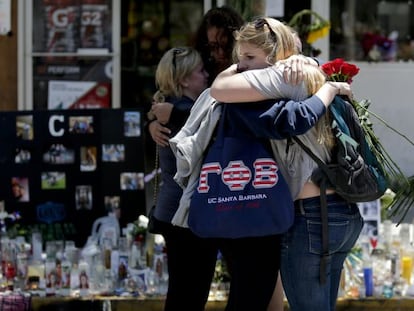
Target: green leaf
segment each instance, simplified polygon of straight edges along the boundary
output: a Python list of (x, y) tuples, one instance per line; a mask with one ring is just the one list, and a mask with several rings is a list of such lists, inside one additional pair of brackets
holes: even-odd
[(381, 117), (368, 109), (371, 103), (369, 100), (363, 100), (361, 101), (352, 101), (352, 104), (359, 117), (361, 125), (365, 133), (366, 139), (370, 148), (378, 160), (384, 172), (391, 190), (395, 192), (395, 196), (387, 209), (389, 217), (397, 217), (398, 221), (398, 224), (402, 222), (406, 216), (409, 210), (414, 204), (414, 177), (409, 177), (405, 176), (398, 164), (394, 161), (375, 133), (373, 127), (370, 117), (372, 115), (389, 129), (390, 129), (403, 138), (409, 143), (414, 146), (414, 143), (405, 135), (391, 126)]

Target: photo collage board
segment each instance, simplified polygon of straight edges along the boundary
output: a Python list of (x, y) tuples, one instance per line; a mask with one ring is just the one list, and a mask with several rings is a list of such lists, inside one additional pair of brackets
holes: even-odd
[(12, 226), (30, 230), (41, 229), (44, 239), (67, 239), (74, 240), (77, 246), (82, 247), (91, 233), (93, 222), (97, 219), (115, 211), (119, 218), (121, 228), (137, 219), (140, 214), (145, 214), (146, 209), (145, 196), (144, 166), (145, 156), (141, 122), (141, 111), (132, 109), (85, 109), (81, 110), (51, 110), (0, 112), (0, 120), (3, 129), (0, 133), (0, 163), (1, 175), (0, 200), (3, 210), (1, 219), (3, 232)]
[(369, 241), (371, 249), (376, 248), (378, 243), (379, 233), (379, 229), (381, 222), (381, 203), (380, 198), (376, 200), (367, 202), (362, 202), (357, 204), (359, 208), (361, 215), (364, 220), (364, 225), (360, 234), (360, 238), (367, 238), (364, 240)]

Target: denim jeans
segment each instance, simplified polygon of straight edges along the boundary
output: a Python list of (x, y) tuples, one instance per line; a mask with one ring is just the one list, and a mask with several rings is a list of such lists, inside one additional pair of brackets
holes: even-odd
[(326, 283), (320, 284), (320, 266), (322, 249), (321, 236), (320, 197), (302, 200), (303, 208), (296, 208), (295, 222), (288, 232), (282, 236), (281, 247), (281, 277), (291, 311), (333, 311), (335, 308), (342, 268), (347, 255), (357, 240), (363, 226), (363, 220), (356, 204), (347, 203), (336, 195), (328, 195), (329, 250), (329, 254), (326, 267)]

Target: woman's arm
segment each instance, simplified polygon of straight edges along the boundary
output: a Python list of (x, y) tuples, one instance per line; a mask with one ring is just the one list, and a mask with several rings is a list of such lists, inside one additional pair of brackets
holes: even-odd
[[(326, 112), (326, 107), (316, 95), (302, 101), (285, 100), (281, 99), (276, 101), (269, 100), (252, 103), (243, 103), (231, 105), (225, 105), (229, 115), (245, 127), (249, 129), (251, 134), (259, 138), (284, 139), (293, 136), (303, 134), (313, 127), (317, 122)], [(237, 131), (237, 125), (233, 126)]]
[(256, 137), (278, 139), (282, 139), (293, 136), (300, 135), (305, 133), (316, 124), (319, 119), (325, 114), (327, 108), (331, 103), (336, 95), (349, 95), (349, 84), (342, 82), (326, 82), (315, 95), (300, 101), (285, 99), (280, 99), (276, 101), (269, 100), (257, 102), (253, 104), (249, 103), (242, 103), (231, 105), (227, 105), (231, 115), (242, 122)]
[[(286, 83), (283, 76), (283, 71), (280, 67), (272, 66), (264, 69), (252, 70), (246, 71), (242, 73), (237, 73), (237, 65), (233, 65), (218, 75), (211, 88), (211, 94), (216, 100), (227, 103), (234, 103), (258, 101), (268, 99), (289, 98), (295, 100), (304, 100), (307, 96), (307, 91), (303, 82), (299, 85), (294, 85)], [(335, 95), (345, 95), (352, 99), (352, 92), (349, 84), (345, 82), (326, 82), (315, 94), (324, 104), (327, 107), (334, 98)]]
[(153, 140), (159, 145), (164, 147), (169, 146), (169, 142), (171, 131), (172, 130), (168, 127), (172, 124), (183, 126), (189, 115), (189, 111), (177, 109), (173, 104), (166, 102), (159, 103), (155, 102), (152, 105), (150, 112), (154, 118), (148, 125), (148, 130)]
[(284, 64), (276, 66), (272, 66), (261, 69), (254, 69), (238, 73), (235, 65), (233, 65), (218, 75), (212, 85), (211, 90), (212, 96), (218, 101), (227, 103), (240, 102), (247, 102), (258, 101), (267, 99), (290, 98), (297, 100), (303, 99), (307, 97), (307, 92), (306, 87), (303, 81), (299, 84), (295, 85), (286, 82), (284, 78), (285, 66)]
[(325, 82), (322, 86), (314, 95), (320, 99), (327, 108), (330, 105), (334, 99), (336, 95), (346, 96), (350, 99), (352, 100), (353, 98), (353, 94), (351, 89), (350, 84), (349, 84), (345, 82), (337, 82), (327, 81), (329, 82)]
[(253, 87), (251, 85), (243, 75), (237, 71), (238, 65), (234, 64), (228, 68), (221, 72), (212, 83), (210, 93), (217, 101), (229, 103), (234, 102), (245, 102), (258, 101), (268, 99), (268, 97), (263, 96), (262, 93), (257, 90)]
[(266, 68), (249, 70), (242, 72), (238, 72), (236, 63), (219, 74), (213, 82), (211, 89), (211, 94), (216, 100), (227, 103), (257, 101), (273, 98), (288, 98), (301, 99), (305, 98), (305, 90), (303, 82), (303, 73), (305, 65), (318, 65), (314, 59), (300, 55), (293, 55), (287, 59), (279, 61), (274, 65)]

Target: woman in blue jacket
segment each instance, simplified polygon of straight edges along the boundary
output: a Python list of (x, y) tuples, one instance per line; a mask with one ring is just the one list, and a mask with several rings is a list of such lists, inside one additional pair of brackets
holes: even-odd
[[(295, 204), (296, 212), (294, 225), (282, 236), (281, 267), (281, 274), (284, 288), (292, 311), (331, 311), (335, 310), (338, 289), (344, 260), (356, 241), (363, 226), (363, 222), (356, 204), (350, 204), (330, 190), (327, 191), (328, 205), (329, 247), (330, 251), (326, 263), (326, 269), (321, 270), (321, 251), (320, 188), (310, 180), (317, 165), (298, 145), (288, 139), (272, 141), (275, 156), (288, 183)], [(284, 79), (283, 70), (289, 71), (290, 61), (282, 61), (276, 66), (271, 66), (277, 58), (269, 61), (268, 56), (243, 49), (243, 45), (239, 43), (239, 64), (230, 67), (218, 76), (212, 86), (211, 93), (216, 99), (225, 102), (255, 101), (271, 98), (281, 98), (280, 91)], [(330, 102), (336, 94), (353, 98), (348, 83), (325, 82), (325, 75), (319, 70), (305, 65), (302, 72), (305, 76), (302, 84), (308, 86), (305, 93), (296, 92), (282, 96), (286, 98), (302, 99), (314, 93), (318, 98), (322, 93), (330, 94)], [(333, 145), (332, 134), (328, 117), (326, 115), (317, 121), (315, 127), (299, 136), (302, 141), (316, 154), (325, 161), (329, 162)], [(279, 109), (277, 104), (273, 109), (258, 117), (266, 124), (277, 125)], [(256, 32), (255, 25), (251, 24), (240, 32), (238, 43), (244, 40), (254, 45), (254, 39), (250, 41), (245, 38), (255, 38), (247, 34)], [(290, 137), (296, 134), (283, 128), (276, 128), (273, 138)], [(272, 20), (267, 18), (260, 21), (271, 35), (274, 29), (271, 25)], [(283, 100), (278, 105), (288, 110), (287, 101)], [(326, 278), (326, 282), (320, 282), (320, 273)], [(254, 131), (260, 135), (260, 124)], [(289, 123), (296, 124), (295, 118), (291, 118)], [(251, 125), (251, 117), (245, 123)], [(256, 62), (251, 61), (256, 57)], [(250, 70), (264, 68), (260, 70)]]
[[(304, 83), (297, 86), (289, 85), (280, 80), (278, 95), (273, 97), (297, 99), (280, 101), (275, 104), (271, 101), (239, 105), (227, 105), (226, 116), (220, 116), (221, 104), (212, 100), (208, 90), (202, 93), (195, 104), (183, 129), (169, 141), (177, 158), (177, 179), (187, 186), (180, 201), (180, 207), (172, 222), (186, 227), (185, 216), (200, 174), (200, 168), (198, 164), (209, 147), (209, 143), (218, 120), (225, 117), (228, 130), (234, 135), (248, 135), (256, 137), (269, 137), (281, 139), (291, 136), (307, 133), (325, 113), (327, 107), (339, 90), (344, 94), (350, 94), (349, 84), (343, 83), (326, 83), (318, 86), (318, 91), (310, 99), (304, 99), (308, 91)], [(280, 259), (279, 235), (270, 234), (266, 236), (254, 236), (235, 239), (221, 238), (217, 241), (221, 248), (226, 250), (232, 260), (229, 264), (232, 275), (229, 300), (226, 310), (266, 310), (276, 283)], [(246, 69), (262, 68), (279, 60), (293, 55), (297, 52), (295, 42), (291, 29), (274, 19), (260, 19), (243, 27), (238, 33), (236, 47), (239, 59), (239, 69)], [(285, 196), (286, 204), (293, 199), (287, 189)], [(245, 145), (245, 152), (249, 152), (249, 146)], [(247, 101), (256, 100), (247, 97)]]
[[(168, 289), (164, 307), (164, 311), (189, 310), (203, 310), (208, 297), (211, 282), (214, 272), (217, 255), (217, 246), (210, 241), (197, 237), (190, 230), (171, 225), (171, 220), (178, 207), (182, 193), (182, 189), (173, 179), (176, 169), (175, 157), (169, 146), (158, 146), (159, 152), (159, 164), (161, 171), (161, 182), (158, 190), (155, 209), (153, 213), (154, 229), (164, 237), (166, 244), (168, 259)], [(156, 70), (156, 81), (157, 91), (153, 96), (158, 100), (170, 102), (179, 113), (168, 121), (168, 125), (173, 135), (179, 131), (185, 122), (196, 99), (202, 91), (206, 89), (208, 82), (208, 74), (205, 69), (200, 54), (192, 47), (179, 47), (168, 50), (161, 59)]]

